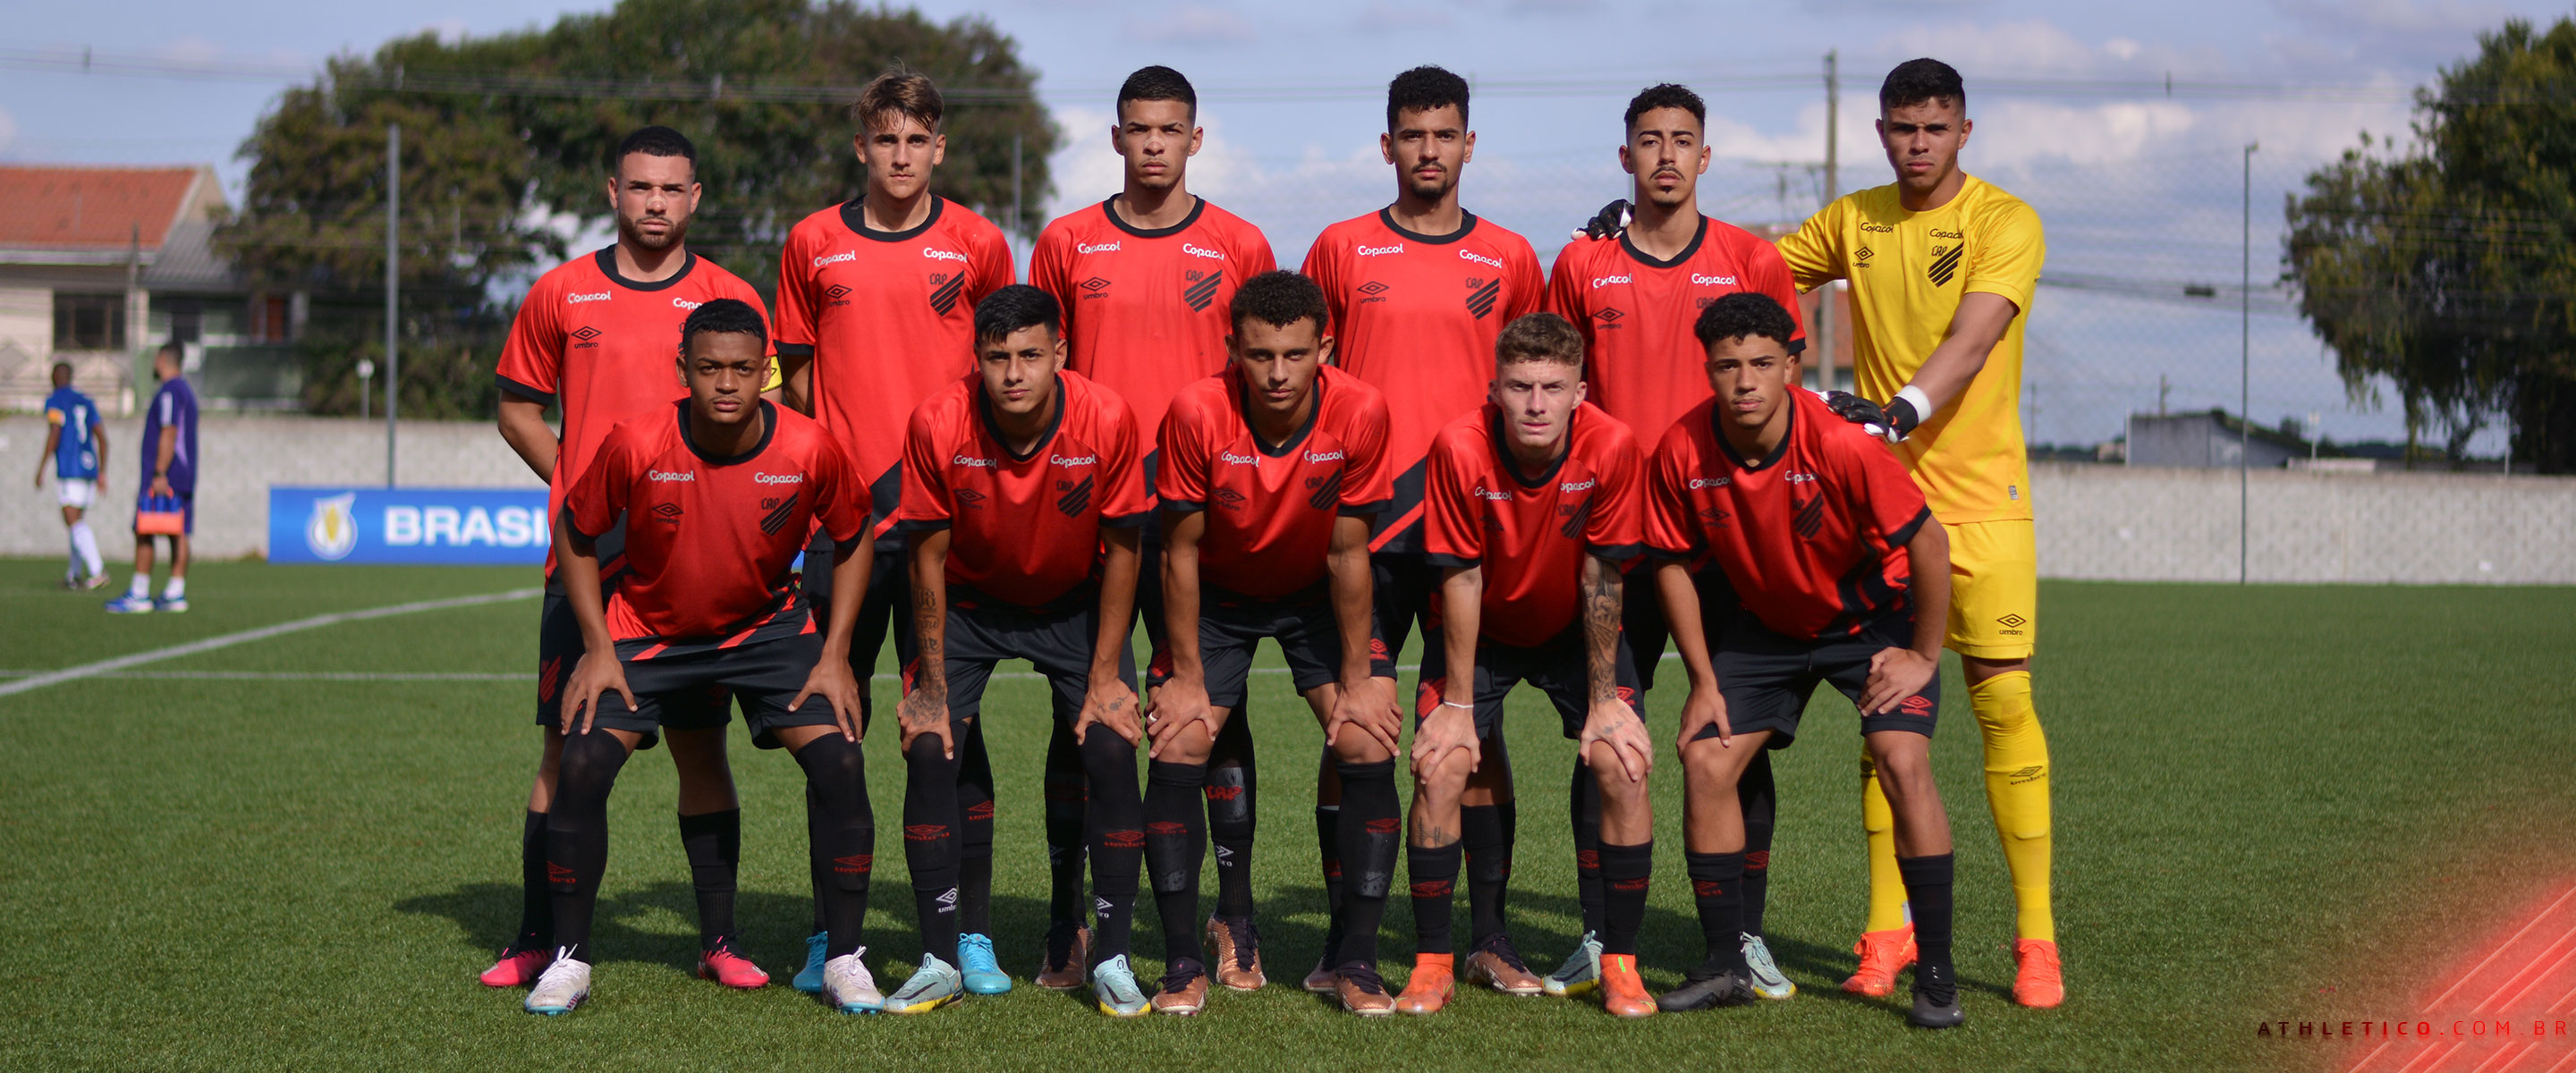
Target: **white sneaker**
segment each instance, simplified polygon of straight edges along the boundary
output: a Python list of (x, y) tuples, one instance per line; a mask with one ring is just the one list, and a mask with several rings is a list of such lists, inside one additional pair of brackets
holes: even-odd
[(822, 995), (842, 1013), (876, 1013), (881, 1011), (884, 999), (862, 957), (867, 950), (864, 946), (853, 953), (832, 958), (824, 965)]
[(1764, 1000), (1784, 1000), (1796, 995), (1797, 987), (1778, 968), (1762, 937), (1746, 933), (1740, 933), (1741, 946), (1748, 968), (1753, 991)]
[(569, 949), (559, 949), (555, 959), (540, 976), (524, 1003), (527, 1012), (552, 1016), (558, 1016), (569, 1012), (586, 1000), (590, 992), (591, 964), (569, 958)]

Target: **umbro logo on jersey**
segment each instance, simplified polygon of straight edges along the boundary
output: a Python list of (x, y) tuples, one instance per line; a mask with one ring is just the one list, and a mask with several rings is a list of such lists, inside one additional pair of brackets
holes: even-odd
[(1467, 308), (1480, 320), (1491, 314), (1500, 297), (1501, 281), (1497, 279), (1485, 282), (1471, 293), (1466, 301)]
[(1859, 264), (1866, 266), (1874, 255), (1873, 249), (1864, 245), (1855, 252), (1855, 259)]
[(665, 502), (650, 508), (650, 513), (662, 521), (675, 523), (684, 513), (684, 509), (675, 503)]
[(1078, 482), (1058, 482), (1059, 488), (1064, 490), (1055, 503), (1059, 511), (1069, 517), (1078, 517), (1090, 506), (1092, 494), (1095, 484), (1095, 475), (1087, 474)]
[(1613, 325), (1626, 316), (1624, 312), (1615, 308), (1605, 308), (1594, 313), (1594, 319), (1601, 321), (1605, 325)]
[(824, 291), (824, 295), (836, 303), (844, 301), (854, 291), (849, 286), (839, 284), (835, 284)]
[(1711, 507), (1702, 509), (1698, 515), (1703, 521), (1712, 526), (1723, 526), (1727, 524), (1731, 516), (1728, 512), (1720, 508)]
[(1337, 467), (1330, 475), (1310, 480), (1309, 484), (1313, 488), (1308, 501), (1309, 507), (1319, 510), (1328, 510), (1336, 503), (1343, 488), (1344, 471)]
[(930, 274), (929, 279), (934, 286), (929, 298), (930, 304), (935, 311), (944, 315), (950, 312), (956, 307), (965, 282), (965, 273)]
[(570, 337), (576, 340), (583, 346), (596, 346), (595, 341), (605, 334), (602, 330), (594, 326), (586, 325), (570, 333)]
[(801, 490), (789, 496), (773, 510), (764, 516), (759, 523), (761, 531), (766, 535), (775, 535), (785, 525), (792, 515), (801, 497)]
[(1223, 272), (1206, 272), (1193, 271), (1187, 274), (1193, 281), (1186, 286), (1183, 293), (1184, 302), (1194, 311), (1204, 311), (1210, 304), (1223, 279)]
[(1085, 290), (1096, 293), (1104, 290), (1112, 285), (1112, 281), (1102, 277), (1095, 276), (1085, 280), (1078, 285)]
[(973, 510), (981, 509), (987, 497), (983, 493), (970, 489), (959, 489), (954, 492), (954, 496), (960, 509)]
[(1927, 271), (1927, 278), (1937, 286), (1946, 285), (1954, 276), (1958, 265), (1964, 253), (1964, 244), (1948, 247), (1946, 251), (1939, 247), (1935, 248), (1935, 259)]
[(1387, 301), (1385, 294), (1392, 288), (1383, 282), (1371, 280), (1355, 289), (1365, 297), (1361, 299), (1361, 304), (1369, 304)]
[(1211, 494), (1211, 498), (1217, 505), (1231, 509), (1239, 509), (1247, 504), (1247, 497), (1240, 493), (1230, 489), (1220, 488), (1214, 490)]
[(1703, 310), (1707, 308), (1717, 300), (1715, 296), (1703, 295), (1695, 297), (1694, 308)]

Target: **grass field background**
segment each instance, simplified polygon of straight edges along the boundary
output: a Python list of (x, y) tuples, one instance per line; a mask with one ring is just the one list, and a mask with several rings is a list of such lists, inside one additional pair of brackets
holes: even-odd
[[(1819, 698), (1800, 744), (1777, 757), (1783, 798), (1768, 922), (1772, 947), (1802, 993), (1790, 1002), (1621, 1024), (1590, 1003), (1469, 993), (1442, 1017), (1361, 1022), (1292, 987), (1314, 958), (1324, 922), (1309, 816), (1316, 730), (1281, 674), (1255, 676), (1251, 707), (1264, 766), (1256, 871), (1272, 988), (1251, 996), (1219, 991), (1201, 1018), (1110, 1022), (1078, 998), (1029, 988), (1046, 898), (1037, 775), (1045, 737), (1043, 683), (999, 680), (985, 707), (1001, 790), (995, 929), (1019, 990), (914, 1019), (840, 1017), (787, 988), (808, 922), (800, 776), (789, 758), (733, 741), (746, 821), (740, 916), (746, 948), (779, 982), (745, 994), (693, 979), (693, 904), (672, 820), (672, 772), (657, 752), (629, 766), (615, 796), (593, 1003), (567, 1019), (526, 1017), (519, 996), (472, 982), (515, 924), (518, 820), (538, 742), (530, 717), (534, 599), (327, 626), (0, 698), (0, 1068), (1105, 1068), (2169, 1069), (2349, 1067), (2350, 1048), (2257, 1036), (2263, 1021), (2401, 1017), (2536, 902), (2576, 884), (2576, 594), (2568, 590), (2048, 584), (2036, 694), (2054, 752), (2058, 919), (2071, 998), (2055, 1012), (2009, 1004), (2011, 895), (1983, 802), (1975, 733), (1952, 660), (1935, 762), (1959, 843), (1958, 951), (1970, 1023), (1951, 1034), (1909, 1030), (1900, 1004), (1840, 994), (1865, 894), (1849, 706)], [(200, 565), (187, 616), (105, 616), (96, 595), (56, 591), (57, 562), (7, 561), (0, 576), (0, 681), (319, 614), (533, 585), (533, 571)], [(1518, 944), (1544, 970), (1579, 932), (1563, 796), (1570, 754), (1542, 697), (1523, 691), (1507, 724), (1523, 802), (1512, 906)], [(1651, 989), (1672, 987), (1701, 949), (1679, 856), (1679, 786), (1668, 737), (1680, 690), (1669, 683), (1647, 699), (1657, 740), (1658, 869), (1641, 955)], [(903, 777), (888, 725), (867, 740), (881, 842), (868, 959), (889, 990), (913, 967), (912, 912), (896, 831)], [(1384, 971), (1399, 987), (1410, 955), (1410, 913), (1400, 897), (1388, 912)], [(1140, 907), (1139, 953), (1159, 952), (1148, 897)], [(281, 676), (460, 675), (409, 681)]]

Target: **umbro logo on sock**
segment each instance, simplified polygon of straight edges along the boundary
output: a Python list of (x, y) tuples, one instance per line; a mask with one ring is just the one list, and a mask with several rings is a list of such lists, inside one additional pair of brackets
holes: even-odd
[(1368, 834), (1375, 835), (1390, 835), (1396, 833), (1400, 826), (1400, 820), (1391, 817), (1369, 820), (1365, 829)]
[(845, 856), (833, 858), (835, 872), (843, 874), (869, 874), (872, 870), (872, 853), (863, 855)]

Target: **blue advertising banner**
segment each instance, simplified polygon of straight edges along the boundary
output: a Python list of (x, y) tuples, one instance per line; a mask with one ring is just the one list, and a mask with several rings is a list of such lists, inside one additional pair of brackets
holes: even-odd
[(374, 488), (272, 486), (269, 493), (268, 560), (275, 563), (462, 565), (542, 565), (550, 541), (546, 489)]

